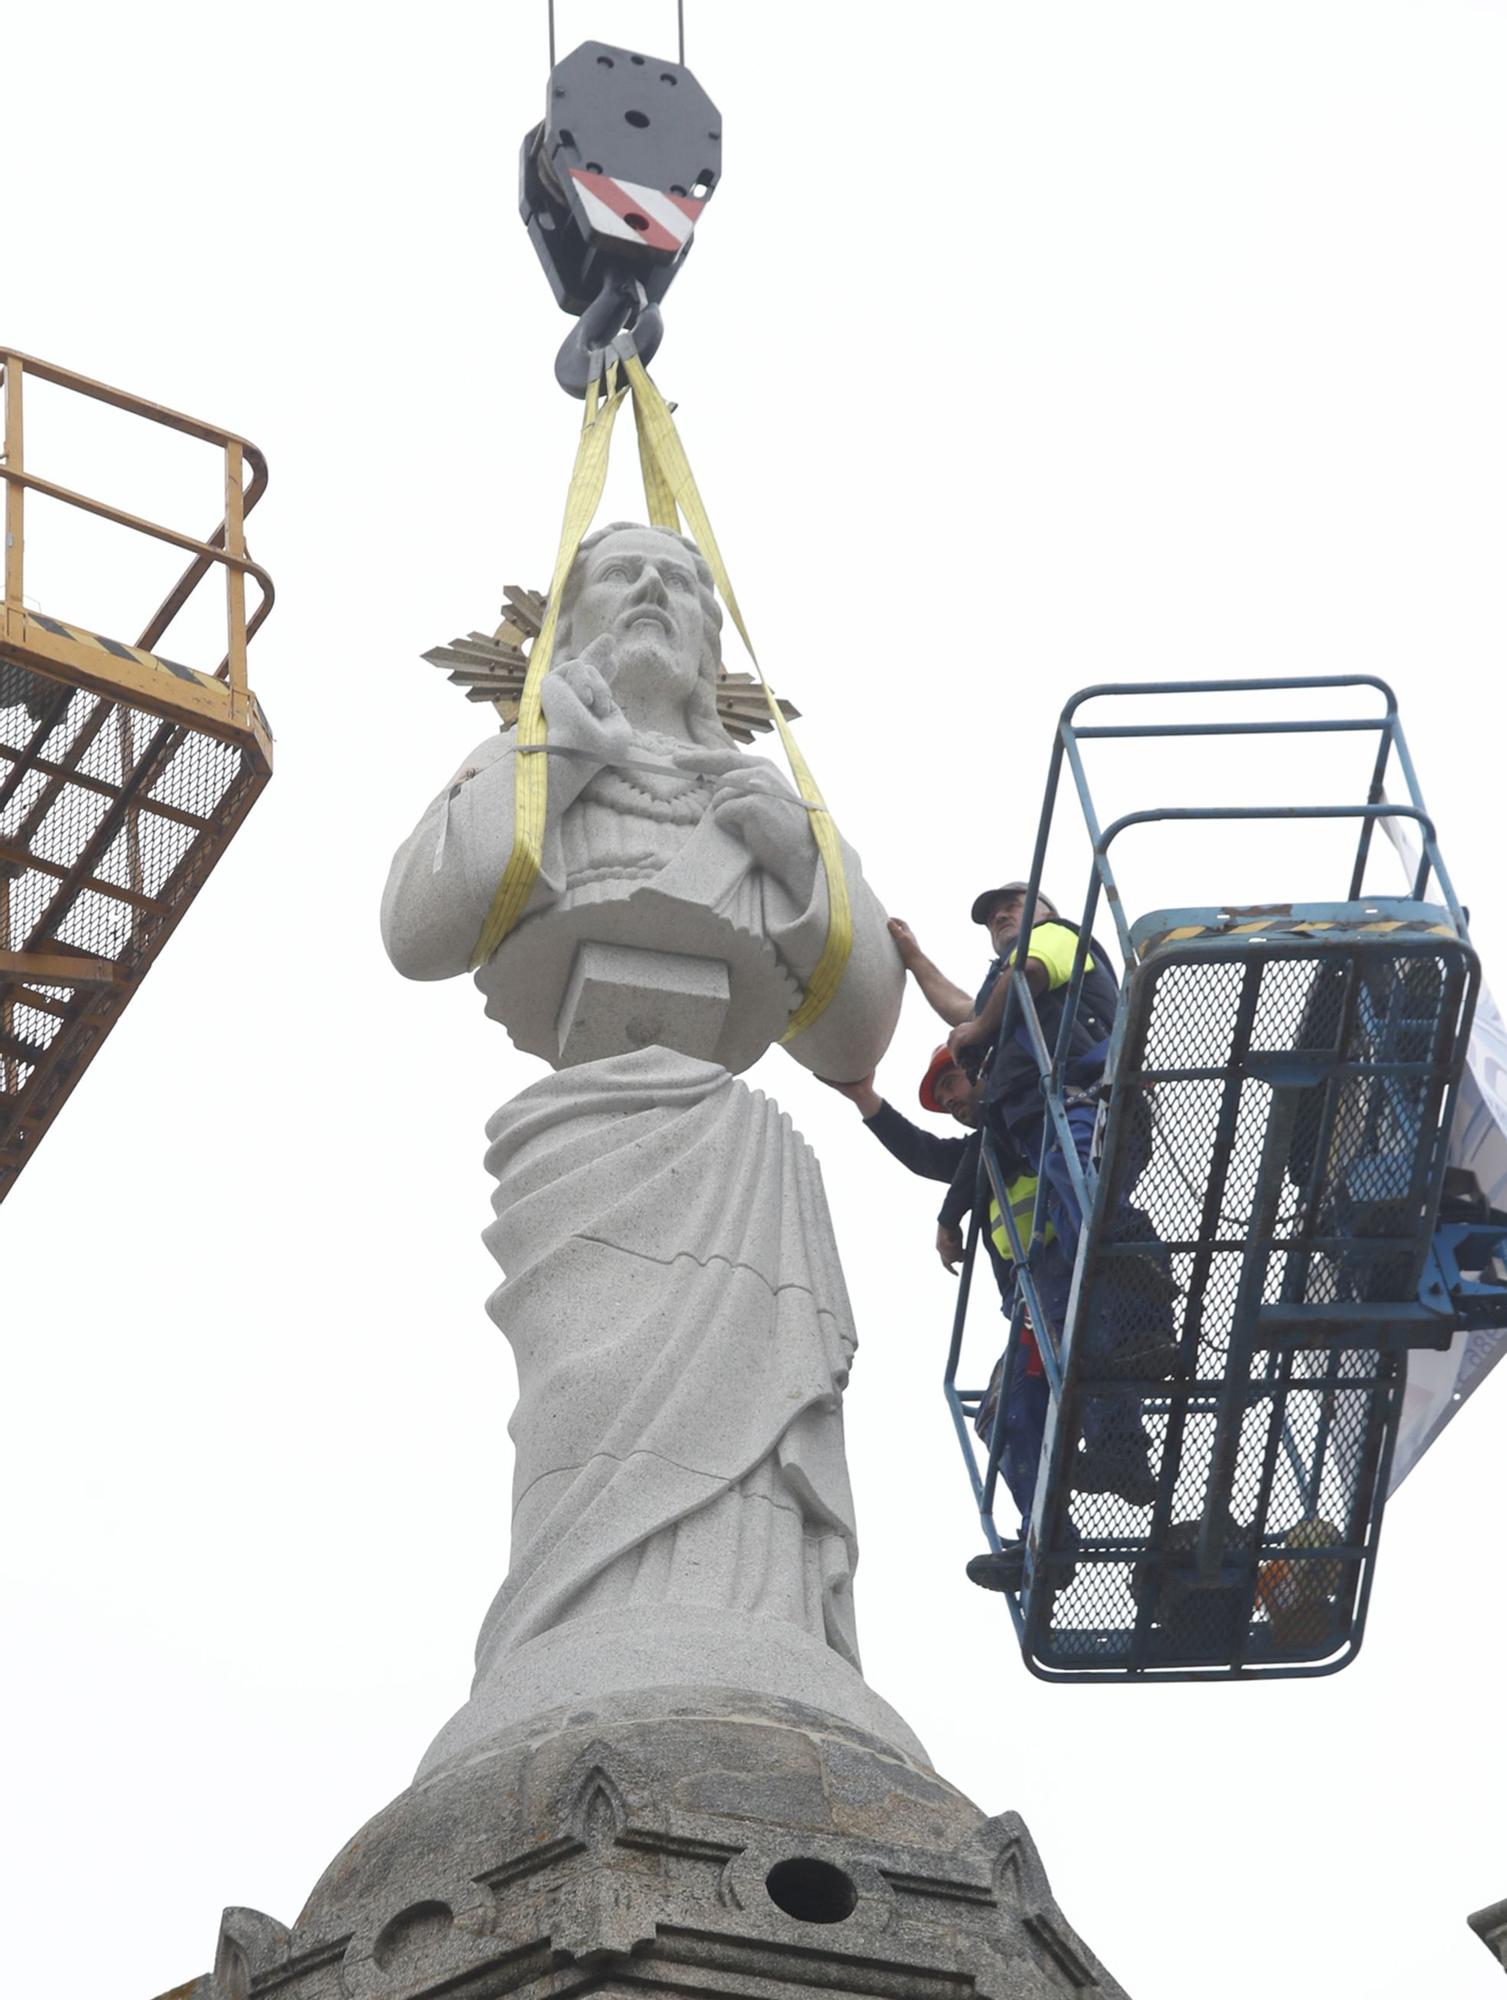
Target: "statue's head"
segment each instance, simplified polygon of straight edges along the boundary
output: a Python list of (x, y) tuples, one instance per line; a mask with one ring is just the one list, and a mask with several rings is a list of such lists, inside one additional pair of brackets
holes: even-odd
[(615, 667), (613, 694), (632, 722), (664, 714), (667, 703), (684, 716), (684, 732), (691, 741), (710, 747), (733, 747), (717, 715), (721, 617), (709, 568), (691, 540), (667, 530), (616, 522), (584, 540), (565, 585), (554, 654), (561, 662), (578, 656), (604, 634), (612, 638)]

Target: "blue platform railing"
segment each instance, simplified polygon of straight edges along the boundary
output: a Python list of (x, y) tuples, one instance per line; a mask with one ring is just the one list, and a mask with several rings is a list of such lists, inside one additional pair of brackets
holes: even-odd
[[(1421, 903), (1433, 882), (1461, 939), (1467, 939), (1466, 916), (1440, 854), (1435, 828), (1424, 804), (1391, 687), (1370, 674), (1328, 676), (1101, 684), (1081, 690), (1063, 708), (1054, 734), (1045, 790), (998, 1038), (1024, 1027), (1041, 1075), (1046, 1118), (1030, 1232), (1023, 1234), (1005, 1194), (1006, 1177), (990, 1134), (982, 1135), (979, 1195), (966, 1242), (944, 1380), (945, 1394), (969, 1472), (982, 1528), (991, 1549), (1000, 1547), (994, 1512), (1004, 1434), (1005, 1392), (1028, 1317), (1054, 1404), (1062, 1398), (1077, 1285), (1066, 1313), (1069, 1327), (1052, 1324), (1033, 1277), (1033, 1255), (1044, 1244), (1047, 1151), (1058, 1149), (1083, 1221), (1093, 1210), (1098, 1173), (1080, 1160), (1068, 1121), (1066, 1072), (1094, 923), (1102, 900), (1109, 907), (1127, 970), (1136, 962), (1136, 944), (1110, 857), (1112, 845), (1132, 826), (1223, 821), (1350, 820), (1359, 825), (1347, 901), (1361, 900), (1377, 822), (1412, 822), (1421, 846), (1411, 885), (1411, 898)], [(1348, 736), (1374, 733), (1378, 741), (1364, 801), (1334, 804), (1174, 805), (1129, 812), (1102, 826), (1085, 767), (1083, 744), (1116, 740), (1221, 737)], [(1023, 967), (1040, 903), (1042, 877), (1066, 765), (1092, 850), (1092, 864), (1059, 1033), (1050, 1048)], [(975, 1261), (991, 1195), (1013, 1254), (1016, 1287), (996, 1413), (981, 1467), (970, 1433), (987, 1392), (960, 1387), (958, 1378)], [(1385, 701), (1380, 715), (1080, 724), (1076, 717), (1092, 700), (1278, 693), (1304, 697), (1319, 690), (1374, 689)], [(1406, 789), (1407, 803), (1388, 801), (1386, 783), (1394, 768)], [(1026, 1620), (1018, 1597), (1007, 1596), (1015, 1623), (1024, 1642)], [(1123, 1009), (1110, 1054), (1111, 1074), (1124, 1026)], [(1167, 1409), (1153, 1394), (1146, 1399), (1146, 1410)], [(1171, 1069), (1167, 1077), (1198, 1074)]]

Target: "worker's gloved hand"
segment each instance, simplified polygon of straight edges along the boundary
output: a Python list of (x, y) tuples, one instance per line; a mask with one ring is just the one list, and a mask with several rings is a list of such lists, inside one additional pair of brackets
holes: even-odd
[(945, 1268), (955, 1275), (964, 1253), (964, 1245), (961, 1233), (956, 1226), (944, 1222), (938, 1224), (936, 1239), (937, 1252)]
[(577, 659), (562, 663), (546, 675), (541, 686), (541, 702), (550, 742), (561, 748), (581, 752), (609, 765), (627, 756), (632, 739), (632, 728), (610, 691), (616, 671), (613, 636), (602, 633)]

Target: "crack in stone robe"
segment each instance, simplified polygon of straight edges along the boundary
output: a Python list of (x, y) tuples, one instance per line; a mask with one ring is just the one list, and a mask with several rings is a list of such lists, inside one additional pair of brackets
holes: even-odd
[(521, 1396), (510, 1427), (517, 1447), (511, 1568), (478, 1640), (478, 1680), (526, 1641), (582, 1615), (659, 1604), (748, 1613), (797, 1625), (858, 1666), (851, 1584), (857, 1554), (839, 1401), (856, 1341), (817, 1162), (784, 1113), (716, 1066), (656, 1047), (554, 1075), (524, 1092), (490, 1120), (488, 1164), (499, 1180), (487, 1241), (507, 1275), (488, 1307), (516, 1351)]

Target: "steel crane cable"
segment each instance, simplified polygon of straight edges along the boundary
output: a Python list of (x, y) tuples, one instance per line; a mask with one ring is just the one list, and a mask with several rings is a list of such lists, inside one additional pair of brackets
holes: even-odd
[[(554, 0), (547, 0), (547, 12), (549, 63), (551, 71), (556, 67), (556, 52)], [(677, 0), (676, 12), (678, 41), (678, 62), (682, 68), (685, 64), (685, 39), (684, 0)]]

